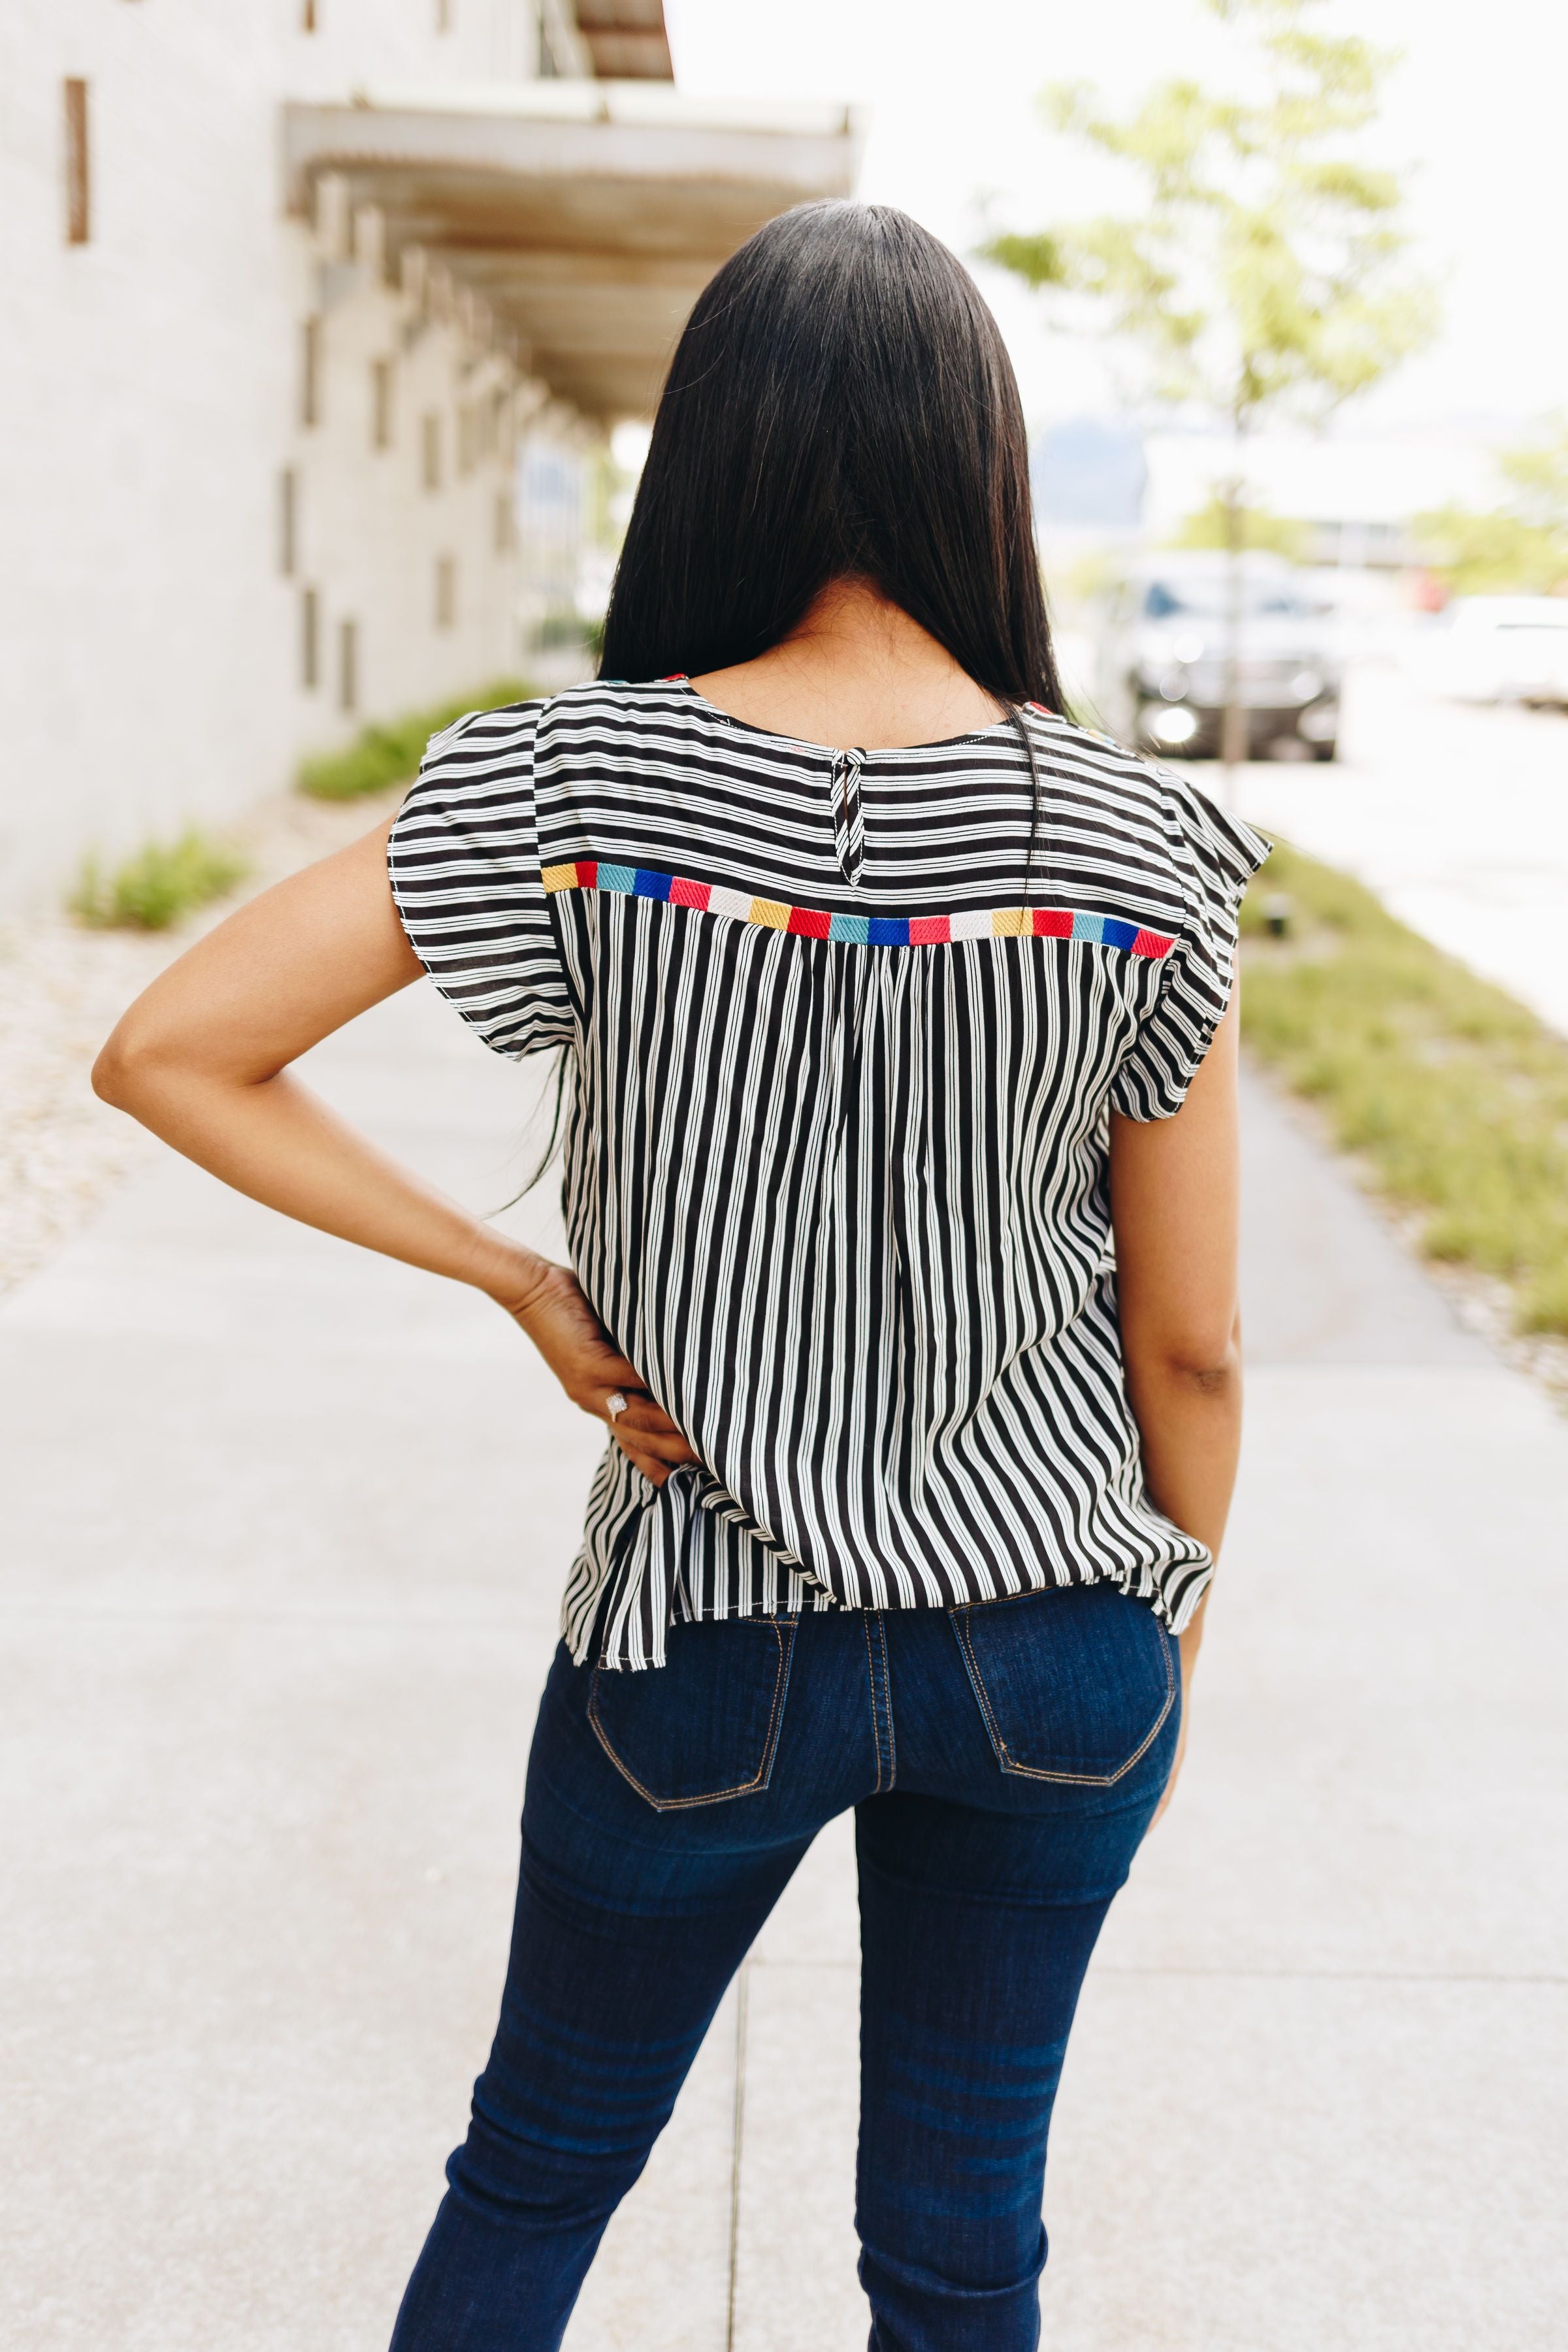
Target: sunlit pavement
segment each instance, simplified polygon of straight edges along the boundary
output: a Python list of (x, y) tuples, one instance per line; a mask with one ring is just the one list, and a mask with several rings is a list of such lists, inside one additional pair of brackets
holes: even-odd
[[(1565, 1034), (1568, 1026), (1568, 713), (1482, 707), (1444, 699), (1391, 664), (1352, 667), (1347, 689), (1342, 761), (1335, 763), (1252, 763), (1240, 772), (1236, 801), (1241, 814), (1371, 884), (1399, 918), (1507, 988)], [(1192, 772), (1213, 790), (1221, 772), (1202, 766)]]
[[(0, 2341), (36, 2352), (380, 2352), (488, 2041), (503, 1968), (525, 1748), (597, 1439), (486, 1303), (293, 1229), (167, 1160), (0, 1314), (6, 1928), (0, 1975), (9, 2123), (0, 2152)], [(1068, 2352), (1560, 2352), (1568, 2308), (1560, 2184), (1568, 2085), (1568, 1760), (1562, 1700), (1568, 1431), (1524, 1381), (1484, 1354), (1283, 1108), (1256, 1087), (1248, 1097), (1250, 1440), (1183, 1790), (1112, 1916), (1068, 2059), (1053, 2147), (1046, 2342)], [(825, 1837), (763, 1937), (740, 2002), (727, 2000), (666, 2138), (608, 2237), (567, 2341), (579, 2352), (859, 2352), (867, 2321), (853, 2273), (856, 1944), (847, 1837)], [(315, 1057), (332, 1098), (477, 1205), (505, 1198), (525, 1157), (530, 1081), (488, 1056), (423, 989), (374, 1013)], [(1281, 791), (1342, 794), (1352, 778), (1280, 772)]]
[[(1345, 683), (1341, 759), (1333, 762), (1255, 761), (1240, 768), (1230, 784), (1217, 761), (1192, 762), (1186, 771), (1206, 793), (1231, 801), (1243, 816), (1367, 882), (1403, 920), (1507, 989), (1568, 1034), (1568, 711), (1481, 706), (1444, 697), (1435, 635), (1426, 642), (1414, 624), (1405, 633), (1384, 630), (1376, 653), (1350, 662)], [(1093, 640), (1083, 633), (1062, 632), (1057, 644), (1074, 707), (1092, 710), (1096, 666)]]

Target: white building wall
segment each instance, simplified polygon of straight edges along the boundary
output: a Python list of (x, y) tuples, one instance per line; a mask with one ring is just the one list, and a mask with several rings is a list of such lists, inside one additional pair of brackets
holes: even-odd
[[(366, 261), (320, 260), (300, 271), (300, 306), (320, 320), (319, 422), (297, 433), (292, 461), (297, 534), (291, 583), (294, 677), (309, 706), (307, 724), (312, 747), (353, 733), (367, 713), (385, 714), (478, 688), (517, 669), (514, 452), (518, 418), (529, 401), (500, 358), (416, 296), (385, 285), (374, 251)], [(321, 672), (314, 693), (304, 688), (300, 664), (306, 591), (317, 598)], [(359, 691), (353, 708), (342, 704), (339, 654), (343, 622), (355, 625)], [(374, 442), (376, 363), (388, 372), (388, 446)], [(427, 436), (435, 460), (435, 485), (426, 479)], [(448, 604), (443, 609), (437, 577), (444, 566)]]
[[(301, 753), (340, 740), (363, 719), (465, 689), (515, 667), (510, 561), (494, 549), (500, 454), (459, 475), (454, 462), (457, 407), (500, 380), (456, 320), (423, 320), (414, 299), (377, 284), (373, 268), (324, 257), (314, 229), (284, 215), (278, 121), (285, 97), (342, 97), (368, 79), (470, 83), (526, 74), (537, 52), (536, 0), (316, 0), (317, 33), (304, 32), (304, 0), (9, 0), (0, 15), (0, 270), (6, 351), (0, 383), (0, 904), (52, 898), (88, 845), (115, 853), (193, 817), (216, 822), (288, 782)], [(89, 82), (91, 241), (64, 241), (63, 85), (68, 75)], [(300, 323), (315, 309), (324, 320), (323, 421), (311, 431), (300, 424)], [(394, 446), (370, 449), (370, 358), (396, 358)], [(300, 683), (300, 589), (309, 580), (322, 593), (322, 684)], [(337, 623), (360, 623), (360, 713), (335, 709)], [(300, 474), (300, 563), (293, 578), (279, 568), (279, 476), (290, 466)], [(416, 420), (426, 406), (443, 417), (443, 488), (422, 489)], [(458, 562), (456, 623), (436, 626), (434, 566), (443, 551)]]

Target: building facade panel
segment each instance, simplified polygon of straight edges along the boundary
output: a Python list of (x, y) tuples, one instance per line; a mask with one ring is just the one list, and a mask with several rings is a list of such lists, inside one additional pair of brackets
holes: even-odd
[[(415, 404), (437, 410), (455, 454), (458, 408), (494, 381), (456, 322), (428, 317), (364, 265), (325, 256), (317, 229), (284, 210), (279, 129), (287, 99), (344, 94), (366, 77), (499, 81), (530, 70), (538, 51), (533, 0), (453, 0), (443, 34), (433, 0), (319, 0), (313, 36), (296, 0), (12, 0), (0, 21), (0, 253), (11, 357), (0, 384), (0, 701), (7, 744), (0, 799), (0, 903), (16, 908), (56, 896), (86, 847), (114, 854), (194, 818), (216, 824), (288, 781), (301, 754), (338, 740), (370, 715), (455, 693), (516, 665), (510, 562), (495, 554), (494, 509), (504, 456), (487, 456), (430, 497), (412, 483)], [(65, 83), (84, 83), (91, 213), (86, 243), (68, 243)], [(369, 447), (370, 362), (394, 362), (395, 436), (384, 453)], [(321, 320), (321, 424), (300, 422), (303, 322)], [(320, 598), (321, 683), (303, 684), (301, 595), (313, 583)], [(341, 709), (338, 675), (344, 620), (357, 625), (357, 711)], [(436, 622), (436, 564), (443, 552), (456, 559), (455, 619)], [(282, 479), (296, 478), (295, 568), (281, 564)]]
[[(647, 407), (687, 308), (709, 273), (759, 221), (802, 196), (848, 189), (858, 140), (842, 109), (795, 108), (724, 119), (670, 89), (659, 0), (614, 0), (583, 24), (564, 0), (13, 0), (0, 15), (0, 264), (11, 362), (0, 373), (0, 908), (57, 900), (85, 851), (113, 858), (194, 820), (218, 826), (363, 725), (524, 672), (563, 684), (583, 658), (569, 642), (584, 451), (616, 417)], [(591, 82), (595, 47), (634, 82)]]

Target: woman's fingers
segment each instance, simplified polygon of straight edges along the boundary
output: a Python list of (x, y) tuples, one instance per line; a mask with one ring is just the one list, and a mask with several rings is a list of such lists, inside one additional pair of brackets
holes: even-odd
[(696, 1458), (688, 1440), (650, 1397), (639, 1394), (628, 1396), (625, 1411), (613, 1415), (605, 1414), (614, 1434), (629, 1454), (634, 1451), (673, 1464)]
[(628, 1360), (615, 1351), (608, 1342), (588, 1344), (581, 1353), (584, 1374), (600, 1382), (608, 1392), (618, 1389), (629, 1397), (634, 1393), (645, 1394), (640, 1374)]
[(626, 1394), (623, 1406), (612, 1414), (606, 1410), (605, 1416), (616, 1443), (634, 1466), (656, 1486), (661, 1486), (673, 1467), (697, 1457), (682, 1433), (645, 1391)]
[[(697, 1458), (683, 1433), (646, 1391), (627, 1384), (603, 1385), (596, 1375), (593, 1381), (568, 1383), (568, 1391), (583, 1412), (605, 1422), (628, 1455), (652, 1456), (668, 1465)], [(618, 1395), (626, 1400), (620, 1410), (611, 1411), (611, 1400)], [(627, 1371), (627, 1383), (636, 1377)]]
[(661, 1486), (670, 1474), (670, 1465), (651, 1455), (645, 1455), (622, 1442), (622, 1450), (635, 1467), (656, 1486)]
[(639, 1371), (609, 1339), (570, 1270), (554, 1266), (531, 1291), (525, 1305), (511, 1311), (534, 1342), (572, 1400), (585, 1413), (607, 1423), (629, 1460), (656, 1484), (661, 1484), (670, 1466), (696, 1458), (687, 1440), (645, 1388)]

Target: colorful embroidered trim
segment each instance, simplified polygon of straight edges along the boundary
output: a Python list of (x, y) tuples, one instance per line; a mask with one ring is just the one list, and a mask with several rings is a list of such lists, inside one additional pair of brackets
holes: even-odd
[(896, 947), (948, 943), (969, 939), (1026, 936), (1068, 939), (1116, 948), (1138, 956), (1159, 959), (1170, 952), (1174, 939), (1128, 920), (1066, 909), (1016, 908), (902, 918), (832, 914), (653, 870), (594, 861), (579, 861), (543, 867), (542, 878), (545, 891), (594, 890), (668, 902), (795, 935), (857, 945)]

